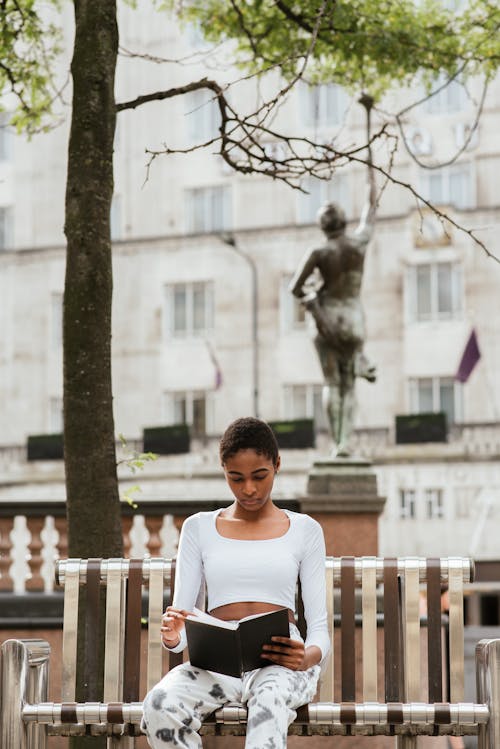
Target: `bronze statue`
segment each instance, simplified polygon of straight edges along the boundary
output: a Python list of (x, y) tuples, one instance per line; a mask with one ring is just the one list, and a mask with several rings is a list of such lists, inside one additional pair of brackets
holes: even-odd
[[(353, 429), (355, 401), (354, 386), (357, 375), (373, 382), (376, 378), (375, 367), (369, 363), (363, 352), (365, 330), (360, 295), (365, 252), (374, 230), (376, 199), (374, 176), (369, 153), (368, 170), (368, 198), (364, 207), (358, 227), (352, 234), (345, 234), (346, 221), (344, 210), (332, 203), (327, 204), (318, 211), (319, 224), (326, 236), (326, 243), (307, 252), (290, 283), (289, 289), (304, 305), (313, 316), (317, 329), (315, 344), (324, 376), (323, 402), (328, 418), (334, 443), (334, 455), (341, 456), (349, 455), (349, 438)], [(319, 287), (310, 293), (306, 283), (317, 268), (322, 279)]]

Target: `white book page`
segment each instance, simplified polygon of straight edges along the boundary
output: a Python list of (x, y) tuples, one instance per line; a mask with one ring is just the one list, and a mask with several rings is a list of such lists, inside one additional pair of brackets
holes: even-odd
[(193, 615), (188, 615), (187, 619), (195, 621), (200, 621), (209, 625), (234, 630), (238, 628), (238, 622), (233, 622), (225, 621), (212, 616), (206, 613), (195, 607), (193, 607)]
[(265, 612), (247, 616), (241, 619), (240, 622), (250, 620), (261, 617), (266, 616), (271, 613), (273, 613), (277, 610), (272, 610), (274, 611)]

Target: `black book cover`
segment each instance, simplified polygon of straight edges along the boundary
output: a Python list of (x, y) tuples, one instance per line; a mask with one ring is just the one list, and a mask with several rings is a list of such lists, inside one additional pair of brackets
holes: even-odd
[(236, 677), (240, 677), (243, 672), (271, 664), (271, 661), (261, 657), (262, 645), (271, 643), (272, 636), (289, 636), (288, 610), (284, 608), (278, 610), (245, 618), (236, 624), (224, 622), (201, 612), (199, 616), (186, 618), (185, 624), (190, 664), (196, 667)]

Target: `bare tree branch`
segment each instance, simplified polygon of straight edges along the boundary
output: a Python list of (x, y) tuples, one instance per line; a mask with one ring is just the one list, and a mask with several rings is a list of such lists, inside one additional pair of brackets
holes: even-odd
[[(429, 170), (441, 169), (455, 163), (460, 155), (466, 151), (478, 126), (481, 115), (483, 110), (489, 82), (487, 79), (483, 86), (479, 104), (475, 115), (474, 120), (469, 132), (462, 145), (450, 158), (442, 162), (431, 164), (421, 161), (412, 150), (405, 132), (401, 114), (396, 112), (395, 117), (403, 143), (408, 153), (415, 163), (420, 167)], [(436, 92), (433, 92), (429, 97), (433, 96)]]

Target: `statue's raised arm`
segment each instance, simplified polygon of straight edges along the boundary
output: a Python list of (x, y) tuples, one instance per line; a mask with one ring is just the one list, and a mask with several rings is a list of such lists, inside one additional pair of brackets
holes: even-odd
[(367, 119), (367, 149), (368, 153), (367, 166), (367, 175), (366, 198), (361, 214), (360, 221), (354, 234), (363, 241), (368, 243), (372, 237), (375, 225), (375, 217), (377, 204), (375, 178), (374, 170), (372, 165), (371, 136), (370, 116), (373, 105), (373, 98), (366, 94), (363, 94), (359, 101), (365, 107)]
[[(370, 113), (374, 101), (366, 95), (360, 100), (367, 112), (368, 156), (367, 163), (367, 198), (357, 229), (351, 233), (346, 233), (346, 219), (343, 209), (335, 204), (329, 203), (321, 207), (318, 213), (318, 220), (325, 237), (322, 244), (306, 252), (289, 285), (290, 292), (301, 301), (315, 320), (317, 332), (314, 342), (324, 376), (323, 403), (329, 422), (334, 445), (333, 453), (338, 456), (349, 455), (349, 439), (354, 427), (354, 415), (355, 399), (354, 386), (356, 377), (362, 377), (370, 381), (375, 381), (375, 368), (367, 359), (363, 352), (364, 336), (364, 321), (360, 298), (365, 251), (374, 229), (376, 204), (376, 190), (371, 156), (369, 127)], [(317, 288), (308, 289), (307, 282), (317, 270), (321, 281)]]

